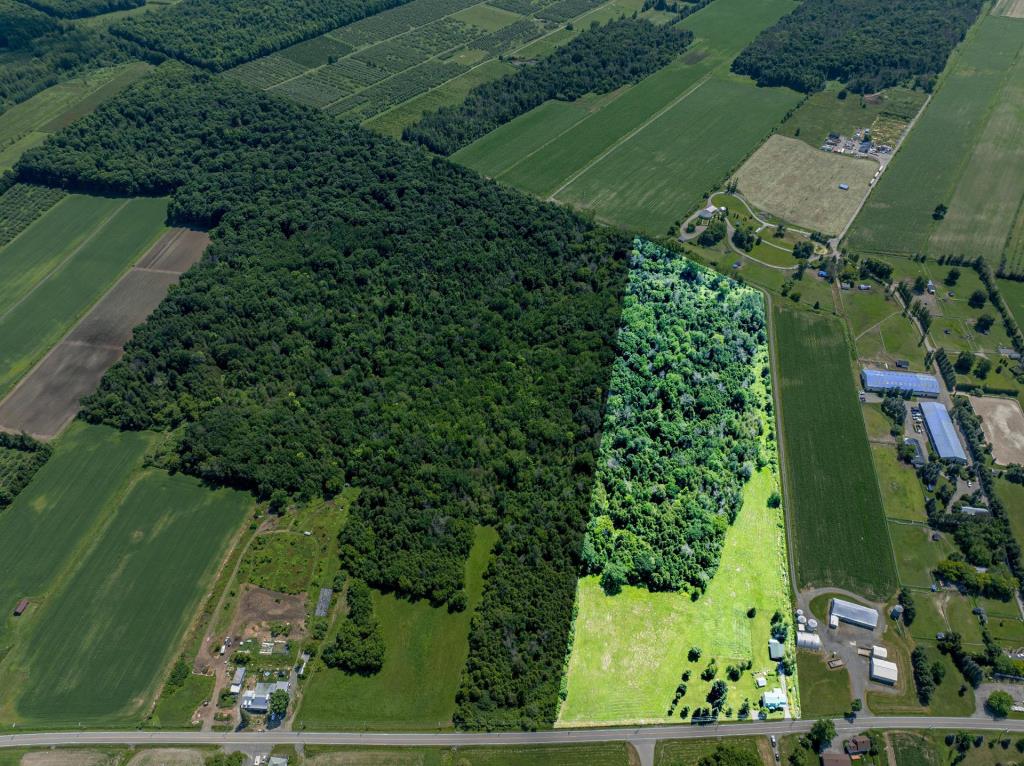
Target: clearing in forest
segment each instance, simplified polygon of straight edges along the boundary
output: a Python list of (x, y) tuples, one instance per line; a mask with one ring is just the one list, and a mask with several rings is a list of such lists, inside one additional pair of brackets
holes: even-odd
[[(811, 148), (805, 142), (774, 134), (745, 162), (736, 175), (740, 191), (754, 205), (798, 226), (831, 234), (842, 232), (853, 217), (879, 166), (875, 160), (848, 157)], [(839, 184), (847, 184), (848, 190), (839, 189)]]

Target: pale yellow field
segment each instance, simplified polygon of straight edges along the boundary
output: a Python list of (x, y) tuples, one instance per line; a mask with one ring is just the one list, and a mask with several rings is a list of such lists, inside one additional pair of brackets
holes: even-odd
[(1012, 17), (1013, 18), (1024, 18), (1024, 0), (999, 0), (991, 11), (992, 15)]

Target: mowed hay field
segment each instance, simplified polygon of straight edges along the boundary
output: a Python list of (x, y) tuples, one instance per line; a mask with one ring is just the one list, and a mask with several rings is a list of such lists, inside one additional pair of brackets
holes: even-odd
[[(771, 614), (777, 609), (785, 614), (790, 608), (782, 510), (768, 508), (767, 500), (778, 481), (768, 468), (755, 474), (745, 488), (744, 505), (727, 534), (719, 568), (701, 599), (692, 602), (688, 595), (627, 586), (616, 596), (605, 596), (596, 575), (579, 579), (574, 637), (568, 669), (568, 693), (560, 712), (558, 726), (681, 722), (677, 713), (670, 718), (666, 713), (683, 670), (692, 671), (686, 694), (678, 706), (701, 707), (712, 684), (699, 677), (711, 658), (718, 660), (719, 678), (725, 678), (725, 666), (751, 660), (754, 672), (774, 670), (767, 653)], [(730, 687), (729, 702), (736, 712), (745, 697), (754, 702), (760, 696), (749, 671), (736, 682), (726, 680)], [(703, 650), (700, 662), (690, 663), (686, 655), (693, 645)], [(748, 608), (758, 609), (754, 620), (747, 617)]]
[(870, 598), (886, 599), (896, 588), (896, 577), (882, 503), (854, 381), (851, 355), (842, 324), (838, 320), (775, 306), (773, 336), (777, 351), (782, 424), (783, 466), (786, 477), (786, 499), (791, 515), (799, 587), (833, 586), (850, 589)]
[(1024, 0), (997, 0), (991, 12), (993, 15), (1024, 19)]
[[(849, 245), (857, 251), (981, 255), (997, 263), (1024, 195), (1024, 150), (1021, 146), (1022, 64), (1018, 56), (1024, 41), (1024, 21), (986, 15), (971, 31), (952, 57), (937, 92), (883, 175), (850, 230)], [(950, 207), (945, 221), (933, 221), (932, 212), (940, 202)]]
[(690, 49), (666, 67), (633, 86), (623, 88), (612, 97), (593, 100), (577, 111), (549, 103), (504, 125), (452, 156), (454, 160), (503, 182), (535, 194), (592, 209), (600, 219), (660, 234), (740, 163), (800, 99), (800, 95), (785, 89), (758, 89), (748, 80), (729, 76), (728, 67), (735, 55), (757, 34), (793, 8), (786, 0), (718, 0), (681, 22), (696, 35)]
[(75, 567), (32, 616), (32, 624), (17, 649), (8, 656), (3, 674), (12, 693), (17, 720), (43, 725), (65, 725), (78, 721), (98, 723), (136, 721), (156, 690), (198, 603), (207, 588), (227, 544), (253, 501), (249, 495), (231, 490), (208, 490), (196, 479), (152, 469), (137, 472), (109, 510), (111, 520), (91, 537), (92, 546), (76, 558)]
[(165, 231), (166, 199), (144, 198), (126, 200), (72, 195), (59, 202), (0, 250), (0, 283), (10, 286), (0, 298), (0, 394), (6, 393), (50, 347), (54, 345), (144, 252)]
[[(741, 193), (755, 206), (796, 225), (831, 234), (841, 233), (852, 219), (879, 166), (875, 161), (844, 156), (811, 148), (803, 141), (774, 134), (745, 162), (736, 175)], [(844, 191), (839, 188), (840, 183), (848, 183), (849, 189)]]

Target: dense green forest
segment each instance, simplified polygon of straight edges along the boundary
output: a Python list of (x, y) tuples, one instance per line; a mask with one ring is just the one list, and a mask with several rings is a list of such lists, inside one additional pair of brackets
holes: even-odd
[(644, 585), (653, 590), (703, 590), (717, 568), (726, 530), (741, 508), (743, 484), (764, 459), (759, 449), (763, 403), (751, 387), (759, 375), (767, 375), (766, 341), (763, 299), (758, 292), (652, 244), (639, 242), (633, 258), (606, 412), (591, 515), (583, 550), (584, 563), (590, 572), (601, 573), (605, 591), (616, 592), (626, 583)]
[(403, 138), (423, 145), (441, 155), (448, 156), (505, 123), (551, 99), (573, 101), (587, 93), (604, 93), (628, 83), (634, 83), (663, 67), (692, 41), (692, 32), (669, 25), (655, 26), (646, 20), (620, 19), (601, 26), (596, 23), (547, 57), (498, 80), (482, 84), (472, 89), (463, 103), (455, 107), (445, 107), (426, 115), (417, 123), (404, 129)]
[(138, 7), (145, 4), (145, 0), (19, 0), (25, 4), (49, 14), (63, 18), (81, 18)]
[(794, 11), (763, 32), (741, 52), (732, 65), (733, 71), (753, 77), (761, 86), (787, 86), (804, 93), (822, 89), (827, 80), (840, 80), (855, 92), (874, 92), (913, 78), (927, 89), (944, 66), (949, 54), (978, 15), (982, 0), (804, 0)]
[(616, 231), (598, 228), (567, 210), (529, 198), (407, 145), (332, 120), (317, 112), (169, 63), (151, 76), (25, 155), (17, 170), (25, 180), (124, 194), (172, 192), (171, 220), (216, 227), (207, 254), (141, 327), (82, 410), (85, 418), (126, 428), (182, 428), (170, 467), (273, 498), (336, 493), (346, 482), (362, 488), (341, 539), (344, 563), (353, 575), (381, 588), (458, 604), (472, 523), (497, 524), (501, 534), (472, 630), (457, 719), (461, 726), (501, 728), (552, 724), (571, 616), (630, 242)]
[(286, 3), (269, 0), (187, 0), (160, 12), (127, 19), (113, 25), (110, 30), (115, 34), (166, 55), (214, 71), (220, 71), (321, 34), (335, 28), (402, 4), (409, 0), (290, 0)]
[(0, 0), (0, 51), (21, 50), (28, 46), (34, 39), (56, 31), (59, 27), (56, 22), (41, 12), (32, 9), (14, 0)]

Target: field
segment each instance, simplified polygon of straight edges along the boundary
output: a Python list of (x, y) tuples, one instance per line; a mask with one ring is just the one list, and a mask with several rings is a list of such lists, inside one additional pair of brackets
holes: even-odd
[(611, 743), (587, 744), (483, 747), (429, 748), (424, 747), (396, 748), (325, 747), (307, 745), (304, 749), (306, 766), (381, 766), (386, 763), (395, 766), (446, 766), (457, 764), (461, 766), (545, 766), (556, 763), (560, 766), (628, 766), (635, 762), (630, 755), (631, 747), (622, 741)]
[(1018, 400), (995, 397), (984, 397), (970, 396), (970, 402), (975, 412), (982, 420), (982, 424), (986, 439), (992, 446), (992, 457), (998, 465), (1024, 464), (1024, 413)]
[(1017, 321), (1019, 325), (1024, 321), (1024, 282), (1020, 282), (1008, 280), (997, 280), (998, 288), (1012, 314)]
[(761, 758), (763, 763), (768, 763), (770, 758), (770, 746), (765, 737), (732, 737), (722, 740), (717, 740), (710, 736), (704, 739), (695, 741), (675, 740), (666, 740), (658, 742), (655, 749), (654, 766), (677, 766), (695, 764), (703, 757), (711, 755), (720, 744)]
[[(968, 251), (998, 261), (1024, 192), (1024, 153), (1020, 149), (1019, 120), (1010, 116), (1020, 105), (1023, 67), (1017, 55), (1024, 41), (1021, 21), (984, 15), (951, 58), (937, 92), (883, 175), (851, 229), (848, 245), (858, 251), (956, 253)], [(939, 202), (950, 206), (945, 221), (935, 222), (931, 213)]]
[(891, 521), (888, 526), (901, 584), (910, 587), (929, 589), (934, 580), (932, 573), (935, 567), (955, 550), (955, 545), (944, 534), (939, 541), (931, 541), (931, 530), (924, 525)]
[(852, 697), (848, 670), (844, 668), (833, 670), (829, 669), (822, 655), (816, 652), (800, 650), (797, 654), (798, 672), (802, 703), (802, 716), (808, 718), (841, 716), (849, 710)]
[(227, 542), (251, 503), (250, 496), (230, 490), (209, 491), (193, 478), (149, 469), (138, 473), (113, 503), (109, 525), (84, 538), (93, 544), (76, 560), (73, 570), (33, 616), (24, 642), (8, 659), (6, 674), (18, 691), (13, 697), (18, 720), (50, 725), (74, 722), (129, 721), (139, 715), (153, 692), (211, 578)]
[(239, 571), (239, 580), (273, 591), (291, 594), (304, 593), (309, 586), (317, 556), (316, 541), (297, 532), (293, 533), (286, 532), (260, 535), (252, 543), (242, 561)]
[[(871, 444), (873, 462), (882, 496), (886, 517), (914, 521), (926, 521), (924, 492), (920, 480), (912, 467), (898, 460), (895, 445), (883, 444)], [(927, 437), (921, 434), (922, 443)]]
[(1021, 0), (997, 0), (991, 12), (994, 15), (1006, 16), (1014, 18), (1024, 18), (1024, 2)]
[(490, 528), (479, 528), (466, 568), (467, 610), (452, 615), (445, 608), (434, 608), (424, 601), (410, 602), (373, 591), (376, 614), (380, 621), (386, 646), (384, 667), (374, 676), (349, 675), (334, 669), (318, 669), (305, 684), (301, 705), (295, 716), (295, 726), (330, 730), (360, 728), (379, 729), (419, 729), (450, 728), (459, 680), (468, 652), (469, 622), (482, 594), (482, 577), (498, 535)]
[[(832, 234), (843, 232), (856, 212), (860, 202), (869, 189), (869, 183), (878, 169), (878, 164), (872, 160), (852, 158), (810, 148), (803, 142), (774, 134), (745, 162), (736, 175), (740, 191), (751, 203), (801, 227)], [(849, 190), (844, 191), (838, 188), (839, 183), (849, 184)]]
[[(560, 711), (559, 726), (582, 726), (606, 724), (663, 723), (672, 720), (665, 714), (683, 670), (694, 671), (679, 706), (702, 707), (710, 684), (699, 677), (711, 657), (717, 660), (722, 678), (726, 665), (753, 660), (753, 672), (768, 671), (774, 685), (774, 670), (767, 653), (770, 615), (777, 609), (787, 614), (789, 603), (782, 511), (768, 508), (767, 499), (777, 481), (767, 469), (756, 474), (746, 486), (743, 507), (727, 534), (720, 566), (703, 596), (697, 602), (680, 593), (650, 592), (644, 588), (627, 587), (617, 596), (605, 596), (596, 576), (579, 579), (575, 633), (567, 676), (568, 695)], [(737, 710), (744, 697), (754, 703), (760, 697), (748, 672), (738, 682), (730, 683), (729, 705)], [(702, 648), (702, 658), (696, 665), (687, 660), (687, 651), (694, 646)], [(750, 607), (758, 609), (754, 620), (745, 614)]]
[(40, 216), (52, 207), (66, 195), (62, 190), (39, 186), (17, 183), (0, 196), (0, 248), (12, 240)]
[(1019, 544), (1024, 544), (1024, 485), (1015, 484), (1000, 478), (995, 480), (996, 492), (998, 496), (1003, 503), (1008, 517), (1013, 535)]
[(887, 598), (896, 588), (896, 572), (890, 556), (878, 554), (890, 549), (883, 508), (863, 421), (859, 411), (849, 349), (842, 326), (835, 320), (777, 307), (773, 312), (782, 414), (783, 468), (786, 473), (787, 500), (790, 509), (799, 588), (828, 585), (843, 587), (873, 598)]

